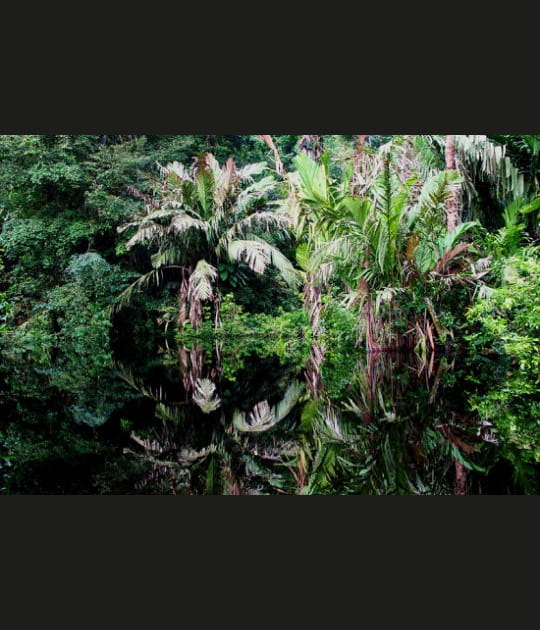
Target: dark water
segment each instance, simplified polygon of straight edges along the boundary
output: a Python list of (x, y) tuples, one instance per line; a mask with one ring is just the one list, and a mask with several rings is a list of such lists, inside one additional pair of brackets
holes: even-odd
[[(427, 361), (412, 354), (364, 353), (326, 368), (319, 366), (322, 386), (314, 391), (304, 370), (272, 355), (263, 358), (253, 354), (224, 370), (223, 356), (197, 346), (175, 349), (143, 362), (127, 364), (118, 361), (96, 393), (94, 408), (106, 409), (107, 421), (91, 426), (80, 418), (92, 418), (92, 407), (81, 416), (80, 406), (53, 396), (55, 392), (21, 396), (5, 387), (2, 393), (2, 493), (63, 494), (441, 494), (521, 493), (508, 462), (495, 456), (498, 446), (494, 428), (481, 422), (469, 411), (467, 381), (457, 354), (450, 348), (441, 349)], [(459, 466), (466, 476), (459, 485)]]

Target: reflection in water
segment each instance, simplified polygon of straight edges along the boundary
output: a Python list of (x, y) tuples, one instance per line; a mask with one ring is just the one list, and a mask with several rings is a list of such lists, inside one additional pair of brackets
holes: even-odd
[(359, 353), (358, 365), (338, 398), (326, 395), (321, 374), (316, 389), (304, 386), (306, 374), (295, 374), (276, 363), (263, 374), (253, 374), (259, 360), (256, 356), (230, 380), (224, 379), (219, 364), (207, 357), (199, 344), (178, 350), (180, 380), (174, 402), (163, 388), (145, 385), (124, 370), (124, 378), (143, 395), (154, 399), (156, 420), (147, 435), (131, 432), (132, 445), (124, 453), (137, 460), (145, 470), (136, 484), (136, 491), (182, 494), (348, 494), (450, 494), (466, 492), (470, 479), (459, 472), (481, 470), (481, 450), (495, 441), (490, 427), (478, 424), (467, 411), (466, 401), (459, 397), (453, 370), (455, 364), (445, 355), (436, 356), (434, 347), (420, 348), (411, 355), (386, 352)]

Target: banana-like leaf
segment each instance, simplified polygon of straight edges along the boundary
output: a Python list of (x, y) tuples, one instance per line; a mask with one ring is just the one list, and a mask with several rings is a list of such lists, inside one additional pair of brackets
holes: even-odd
[(300, 196), (305, 202), (317, 204), (324, 206), (330, 205), (329, 188), (327, 174), (324, 166), (319, 164), (305, 153), (301, 153), (293, 160), (301, 181)]

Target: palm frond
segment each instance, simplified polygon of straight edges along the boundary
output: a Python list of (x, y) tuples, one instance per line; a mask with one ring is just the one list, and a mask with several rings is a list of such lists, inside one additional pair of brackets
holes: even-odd
[(166, 393), (164, 389), (161, 385), (157, 386), (148, 385), (141, 378), (134, 376), (132, 370), (121, 363), (117, 361), (116, 366), (119, 376), (135, 390), (139, 392), (142, 395), (159, 403), (166, 401)]
[(194, 218), (186, 213), (181, 213), (175, 215), (170, 224), (169, 228), (169, 232), (175, 233), (176, 235), (180, 235), (191, 229), (196, 229), (207, 233), (209, 229), (209, 226), (207, 222), (199, 219)]
[(297, 287), (300, 282), (298, 274), (289, 260), (276, 248), (262, 240), (252, 236), (251, 240), (236, 240), (230, 241), (227, 245), (227, 251), (229, 258), (232, 262), (244, 261), (255, 273), (264, 274), (269, 264), (271, 264), (276, 267), (287, 284), (292, 287)]
[(112, 312), (117, 312), (131, 303), (134, 293), (143, 290), (152, 284), (159, 286), (163, 280), (163, 273), (161, 268), (153, 269), (136, 280), (118, 296), (117, 301), (112, 308)]
[(453, 190), (457, 190), (463, 181), (463, 179), (459, 173), (455, 171), (445, 170), (429, 177), (425, 182), (422, 188), (414, 210), (414, 217), (421, 216), (438, 209), (444, 209), (444, 205)]
[(255, 273), (263, 274), (270, 263), (270, 257), (268, 253), (267, 248), (257, 241), (245, 240), (235, 240), (228, 243), (227, 252), (231, 262), (237, 262), (244, 261)]
[(293, 226), (291, 218), (287, 214), (267, 211), (260, 211), (252, 214), (238, 221), (231, 229), (231, 233), (243, 234), (247, 228), (251, 231), (256, 227), (264, 227), (268, 233), (272, 228), (276, 229), (284, 234), (288, 234), (290, 230)]
[(240, 180), (243, 181), (253, 181), (254, 177), (261, 174), (268, 168), (266, 162), (255, 163), (249, 164), (243, 167), (238, 169), (237, 173)]
[(189, 280), (188, 297), (189, 300), (195, 300), (203, 302), (214, 298), (214, 292), (213, 283), (217, 277), (217, 269), (206, 261), (204, 260), (199, 260)]
[(214, 196), (217, 207), (222, 207), (227, 197), (233, 190), (238, 179), (238, 176), (235, 163), (233, 159), (229, 158), (223, 168), (220, 167), (216, 159), (212, 155), (211, 167), (214, 172), (214, 177), (215, 185)]
[(143, 228), (152, 224), (159, 224), (164, 218), (168, 221), (177, 214), (176, 210), (164, 208), (161, 208), (146, 215), (139, 224), (140, 228)]
[(218, 409), (221, 405), (221, 400), (216, 393), (216, 386), (210, 379), (204, 378), (199, 378), (194, 383), (194, 390), (192, 396), (193, 400), (206, 415)]
[(186, 168), (184, 164), (177, 161), (174, 161), (164, 166), (157, 164), (158, 170), (162, 176), (168, 178), (172, 175), (172, 183), (178, 184), (185, 180), (192, 181), (192, 176), (188, 169)]
[(301, 183), (300, 190), (301, 199), (306, 203), (319, 204), (323, 206), (330, 206), (330, 201), (328, 180), (325, 167), (304, 153), (300, 153), (294, 160), (294, 164), (297, 169)]
[(233, 425), (236, 430), (243, 432), (261, 432), (266, 431), (274, 426), (288, 415), (297, 402), (303, 390), (303, 385), (298, 382), (293, 382), (286, 390), (282, 399), (278, 404), (270, 407), (266, 399), (256, 404), (248, 414), (237, 409), (233, 415)]
[(235, 211), (238, 215), (249, 209), (251, 205), (269, 194), (276, 186), (276, 182), (272, 176), (267, 176), (256, 182), (250, 185), (239, 193), (235, 206)]
[(280, 402), (273, 407), (274, 413), (278, 421), (284, 419), (291, 411), (297, 402), (304, 389), (304, 385), (298, 381), (291, 383), (285, 392)]
[(160, 267), (172, 267), (180, 264), (185, 254), (185, 249), (178, 246), (178, 245), (173, 244), (151, 256), (151, 260), (152, 266), (156, 269)]
[(201, 461), (205, 459), (210, 455), (217, 451), (217, 446), (211, 443), (210, 445), (201, 449), (197, 450), (189, 447), (185, 447), (181, 449), (178, 453), (178, 459), (181, 464), (188, 466)]
[(132, 238), (130, 238), (126, 244), (126, 249), (129, 250), (137, 244), (143, 244), (141, 243), (152, 241), (157, 234), (163, 233), (163, 229), (157, 225), (151, 225), (141, 229), (140, 228)]

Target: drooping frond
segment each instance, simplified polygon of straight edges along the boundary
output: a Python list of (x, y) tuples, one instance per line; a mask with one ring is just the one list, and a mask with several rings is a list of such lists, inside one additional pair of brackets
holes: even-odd
[(162, 234), (163, 230), (161, 226), (155, 225), (151, 225), (141, 229), (140, 228), (132, 238), (130, 238), (126, 244), (126, 249), (129, 250), (137, 244), (141, 244), (145, 242), (151, 242), (158, 234)]
[(129, 222), (117, 227), (117, 233), (120, 234), (132, 227), (139, 227), (140, 225), (140, 221), (131, 221)]
[(244, 212), (249, 209), (252, 204), (268, 195), (275, 187), (276, 182), (272, 176), (268, 176), (263, 178), (259, 181), (252, 184), (239, 193), (235, 206), (235, 211), (237, 215), (241, 215)]
[(144, 396), (160, 403), (166, 402), (166, 392), (162, 385), (148, 385), (140, 378), (135, 376), (130, 368), (125, 366), (121, 362), (116, 362), (116, 366), (119, 376), (135, 390)]
[[(470, 134), (471, 135), (455, 135), (454, 139), (455, 147), (456, 167), (459, 173), (464, 179), (464, 188), (470, 200), (475, 194), (474, 178), (478, 177), (491, 182), (495, 185), (501, 198), (511, 197), (521, 197), (524, 193), (524, 177), (506, 154), (505, 146), (492, 141), (487, 136)], [(437, 149), (439, 153), (444, 153), (445, 136), (438, 135), (422, 136), (423, 142)], [(433, 167), (440, 168), (441, 164), (434, 160)]]
[(233, 427), (239, 431), (246, 432), (260, 432), (265, 431), (271, 428), (286, 417), (291, 411), (297, 402), (303, 389), (303, 385), (298, 382), (293, 382), (286, 390), (282, 399), (279, 403), (270, 407), (266, 399), (255, 405), (248, 414), (237, 409), (234, 413), (233, 418)]
[(170, 267), (180, 265), (185, 253), (185, 249), (177, 245), (173, 244), (151, 256), (151, 260), (152, 266), (156, 269), (160, 267), (168, 266)]
[(465, 172), (480, 173), (485, 177), (498, 185), (500, 193), (504, 195), (509, 192), (516, 197), (522, 196), (524, 192), (524, 179), (519, 170), (505, 154), (505, 147), (492, 142), (485, 135), (457, 135), (455, 141), (457, 156), (462, 166), (459, 170)]
[(261, 243), (256, 241), (240, 240), (234, 240), (229, 243), (227, 249), (230, 260), (238, 262), (243, 261), (256, 273), (263, 274), (270, 263), (270, 257), (265, 246)]
[(260, 162), (256, 163), (249, 164), (241, 168), (237, 171), (238, 176), (241, 181), (253, 181), (254, 177), (263, 173), (267, 168), (266, 162)]
[(282, 213), (266, 211), (260, 211), (252, 214), (237, 222), (230, 231), (239, 234), (244, 234), (246, 230), (253, 231), (256, 227), (263, 228), (269, 233), (272, 229), (277, 230), (286, 235), (293, 227), (291, 219), (289, 215)]
[(184, 465), (189, 466), (208, 457), (210, 455), (216, 452), (217, 446), (211, 443), (210, 445), (199, 450), (187, 447), (188, 448), (182, 448), (178, 453), (178, 459), (180, 463)]
[(194, 390), (192, 396), (193, 400), (206, 415), (218, 409), (221, 405), (221, 400), (216, 393), (216, 386), (209, 378), (202, 378), (196, 380), (194, 384)]
[(126, 306), (131, 302), (134, 293), (142, 290), (153, 284), (157, 286), (163, 282), (163, 273), (161, 268), (156, 268), (143, 275), (134, 282), (119, 295), (115, 304), (112, 308), (112, 312), (117, 312)]
[(199, 230), (204, 232), (208, 232), (208, 222), (195, 218), (183, 212), (181, 213), (177, 213), (172, 220), (169, 227), (169, 231), (177, 235), (181, 235), (191, 229)]
[(268, 265), (272, 264), (280, 273), (286, 283), (292, 287), (297, 287), (300, 282), (298, 274), (291, 263), (278, 249), (252, 235), (251, 240), (236, 240), (230, 241), (227, 245), (227, 253), (231, 262), (238, 262), (243, 261), (254, 271), (260, 274), (264, 274)]
[[(176, 210), (164, 208), (161, 208), (146, 215), (140, 223), (139, 226), (143, 228), (153, 224), (163, 224), (168, 221), (177, 214)], [(167, 221), (162, 221), (165, 219)]]
[(269, 405), (267, 400), (263, 400), (255, 405), (247, 415), (239, 410), (235, 410), (233, 417), (233, 425), (238, 431), (251, 432), (260, 432), (268, 430), (277, 422), (272, 410)]
[(292, 410), (304, 389), (304, 385), (299, 382), (292, 382), (285, 392), (282, 399), (273, 408), (277, 421), (284, 419)]
[(204, 260), (199, 260), (189, 280), (188, 299), (202, 302), (213, 299), (214, 293), (213, 283), (217, 277), (217, 269), (206, 261)]

